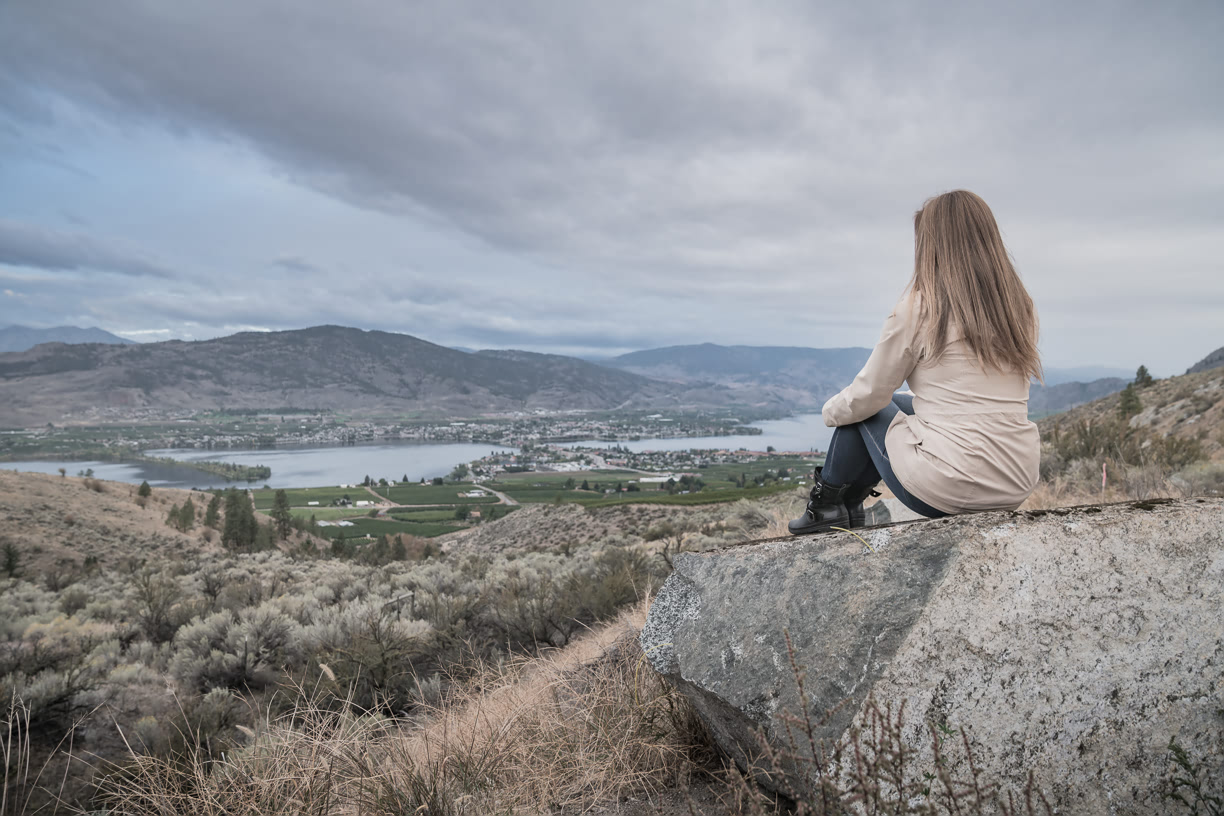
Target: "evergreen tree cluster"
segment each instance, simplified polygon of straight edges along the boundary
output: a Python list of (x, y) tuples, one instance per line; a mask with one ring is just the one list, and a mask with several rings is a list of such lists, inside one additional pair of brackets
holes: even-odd
[(171, 506), (166, 519), (166, 524), (186, 533), (194, 528), (196, 520), (196, 507), (190, 496), (180, 508), (177, 504)]
[(267, 527), (259, 524), (255, 516), (253, 506), (246, 492), (231, 487), (225, 492), (224, 503), (224, 522), (222, 530), (222, 544), (228, 549), (238, 551), (257, 551), (271, 548), (273, 543), (271, 530)]

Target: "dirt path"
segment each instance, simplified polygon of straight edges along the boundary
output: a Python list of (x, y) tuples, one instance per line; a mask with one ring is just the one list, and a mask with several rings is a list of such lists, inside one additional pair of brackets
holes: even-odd
[(512, 506), (517, 506), (521, 503), (513, 499), (506, 494), (483, 485), (478, 485), (479, 488), (498, 497), (500, 504)]
[(365, 490), (375, 498), (380, 506), (397, 506), (387, 498), (382, 496), (375, 491), (373, 487), (369, 486), (363, 486)]

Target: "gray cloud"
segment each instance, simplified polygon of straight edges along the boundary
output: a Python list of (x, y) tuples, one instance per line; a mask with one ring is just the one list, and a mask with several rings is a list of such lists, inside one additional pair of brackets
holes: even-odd
[(0, 218), (0, 263), (57, 271), (95, 270), (129, 276), (143, 276), (159, 278), (173, 278), (173, 272), (142, 257), (138, 252), (83, 233), (54, 229)]
[[(1093, 315), (1069, 308), (1106, 282), (1121, 308), (1141, 310), (1151, 287), (1153, 242), (1164, 248), (1163, 265), (1186, 271), (1177, 291), (1191, 293), (1223, 249), (1215, 218), (1224, 203), (1213, 169), (1224, 134), (1217, 89), (1224, 84), (1224, 8), (1218, 3), (857, 4), (834, 10), (802, 2), (672, 2), (641, 5), (515, 2), (391, 4), (362, 0), (343, 6), (271, 0), (221, 6), (116, 0), (106, 4), (5, 4), (0, 10), (0, 105), (24, 121), (54, 122), (53, 95), (122, 122), (137, 121), (252, 148), (295, 182), (362, 207), (465, 234), (492, 251), (536, 259), (543, 269), (507, 282), (488, 269), (371, 281), (397, 311), (388, 317), (351, 289), (360, 278), (293, 246), (264, 253), (296, 283), (291, 303), (181, 291), (150, 293), (147, 308), (170, 319), (205, 320), (204, 308), (233, 310), (226, 320), (265, 325), (413, 320), (447, 342), (558, 344), (747, 341), (801, 303), (795, 331), (853, 324), (857, 343), (870, 343), (880, 312), (908, 276), (908, 215), (927, 195), (962, 185), (978, 190), (993, 204), (1039, 306), (1049, 304), (1048, 337), (1102, 360), (1111, 339), (1135, 353), (1145, 346), (1127, 335), (1084, 344), (1074, 331)], [(249, 271), (218, 271), (255, 290)]]
[[(966, 168), (983, 183), (1012, 183), (1020, 170), (1030, 178), (1028, 199), (1052, 212), (1066, 211), (1067, 195), (1042, 195), (1037, 179), (1054, 189), (1132, 185), (1137, 162), (1119, 179), (1119, 165), (1137, 145), (1175, 167), (1194, 158), (1175, 154), (1202, 115), (1203, 91), (1222, 78), (1213, 35), (1224, 15), (1217, 3), (1188, 4), (1180, 17), (1148, 4), (1108, 4), (1067, 14), (1061, 4), (1025, 6), (1003, 13), (968, 3), (942, 15), (901, 3), (819, 15), (795, 3), (772, 6), (683, 2), (630, 9), (556, 3), (391, 5), (362, 1), (344, 8), (274, 0), (219, 9), (211, 4), (166, 6), (122, 0), (113, 4), (8, 6), (0, 47), (5, 73), (105, 106), (250, 140), (303, 181), (369, 206), (398, 211), (421, 207), (501, 246), (619, 261), (672, 263), (677, 252), (689, 263), (737, 247), (743, 235), (799, 241), (778, 260), (797, 262), (810, 252), (802, 239), (884, 216), (954, 183)], [(1082, 189), (1112, 215), (1141, 203)]]

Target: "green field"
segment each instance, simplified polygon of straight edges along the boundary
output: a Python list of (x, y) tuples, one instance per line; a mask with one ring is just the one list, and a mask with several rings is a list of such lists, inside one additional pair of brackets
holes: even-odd
[[(554, 502), (558, 500), (586, 504), (605, 500), (607, 496), (602, 489), (615, 487), (618, 482), (626, 484), (641, 477), (637, 472), (619, 471), (588, 471), (573, 473), (540, 473), (504, 474), (496, 481), (489, 483), (490, 487), (505, 493), (513, 499), (525, 504)], [(564, 486), (571, 481), (577, 487), (586, 481), (591, 488), (598, 483), (601, 489), (598, 493), (593, 490), (584, 491)]]
[(429, 509), (410, 511), (392, 511), (391, 516), (394, 520), (409, 522), (430, 522), (454, 520), (454, 509), (448, 508)]
[(401, 533), (423, 537), (432, 537), (463, 528), (462, 523), (453, 520), (449, 523), (437, 522), (403, 522), (399, 521), (367, 518), (352, 518), (352, 527), (326, 527), (320, 529), (319, 533), (328, 538), (355, 538), (369, 534), (377, 537), (386, 534), (395, 535)]
[(823, 456), (814, 456), (801, 458), (789, 457), (772, 457), (758, 462), (741, 464), (730, 463), (724, 464), (711, 464), (694, 471), (710, 486), (720, 482), (730, 483), (745, 473), (750, 478), (768, 471), (775, 473), (783, 469), (787, 469), (793, 478), (811, 477), (813, 466), (823, 461)]
[(293, 507), (290, 512), (294, 517), (309, 520), (312, 516), (319, 521), (325, 520), (330, 521), (360, 517), (366, 516), (370, 508), (318, 507)]
[(409, 506), (416, 505), (448, 505), (494, 503), (498, 501), (497, 497), (487, 494), (477, 498), (465, 498), (461, 494), (473, 489), (473, 485), (466, 483), (461, 484), (433, 485), (399, 485), (392, 487), (375, 487), (375, 492), (396, 504)]
[[(819, 458), (772, 457), (755, 462), (720, 464), (688, 470), (696, 475), (706, 484), (702, 490), (686, 494), (670, 494), (658, 489), (658, 483), (643, 484), (640, 491), (605, 494), (602, 489), (642, 478), (646, 474), (624, 471), (592, 471), (573, 473), (546, 473), (504, 474), (489, 486), (524, 504), (565, 502), (597, 507), (631, 503), (656, 503), (680, 505), (695, 505), (725, 502), (782, 492), (794, 488), (798, 479), (811, 473), (812, 463)], [(789, 471), (793, 481), (772, 483), (765, 487), (738, 488), (735, 480), (745, 475), (748, 480), (767, 473), (776, 474), (784, 467)], [(592, 489), (598, 482), (601, 492), (566, 489), (565, 485), (571, 478), (579, 487), (585, 480)]]
[[(320, 502), (319, 507), (329, 507), (334, 500), (346, 497), (355, 502), (360, 500), (377, 501), (364, 487), (356, 486), (344, 489), (337, 487), (299, 488), (285, 489), (291, 507), (306, 507), (311, 500)], [(276, 490), (257, 489), (253, 491), (256, 510), (271, 510), (275, 498)]]

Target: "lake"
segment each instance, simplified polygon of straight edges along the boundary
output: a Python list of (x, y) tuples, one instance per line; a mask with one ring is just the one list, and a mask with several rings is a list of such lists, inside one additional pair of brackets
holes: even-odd
[[(274, 488), (316, 486), (361, 482), (366, 476), (399, 480), (406, 475), (410, 481), (448, 475), (456, 464), (473, 460), (494, 452), (506, 452), (514, 449), (482, 443), (423, 443), (406, 441), (355, 445), (243, 450), (170, 449), (149, 451), (149, 455), (173, 458), (184, 462), (208, 460), (270, 466), (273, 475), (265, 482)], [(826, 448), (833, 429), (825, 428), (819, 413), (753, 423), (764, 432), (760, 435), (648, 439), (620, 443), (592, 440), (568, 444), (595, 447), (621, 446), (634, 451), (741, 448), (764, 451), (768, 445), (779, 451), (804, 451)], [(111, 463), (84, 461), (22, 461), (0, 463), (3, 469), (55, 474), (63, 466), (71, 476), (90, 467), (97, 478), (132, 483), (147, 481), (154, 487), (224, 487), (232, 483), (188, 467), (137, 463)]]

